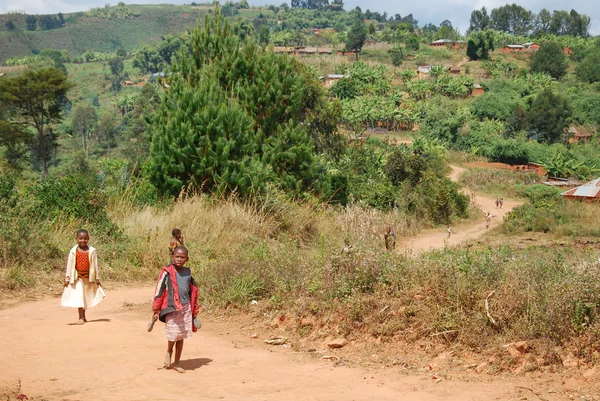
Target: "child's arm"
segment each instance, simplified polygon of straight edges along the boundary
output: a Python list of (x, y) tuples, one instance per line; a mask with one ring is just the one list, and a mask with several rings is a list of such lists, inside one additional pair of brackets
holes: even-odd
[(97, 250), (94, 250), (93, 254), (92, 252), (92, 257), (93, 263), (95, 267), (96, 271), (96, 279), (95, 281), (97, 285), (100, 285), (100, 281), (99, 268), (97, 256)]
[(162, 271), (156, 286), (155, 293), (152, 306), (152, 309), (155, 314), (160, 312), (164, 297), (167, 295), (167, 286), (168, 272)]
[(70, 281), (70, 277), (71, 273), (73, 270), (75, 262), (73, 255), (71, 251), (69, 251), (66, 269), (64, 286), (66, 287), (69, 285)]

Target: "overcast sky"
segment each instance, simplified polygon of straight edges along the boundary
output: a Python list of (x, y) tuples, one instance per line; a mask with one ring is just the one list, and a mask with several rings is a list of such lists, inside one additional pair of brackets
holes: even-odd
[[(489, 10), (507, 3), (506, 1), (496, 0), (448, 0), (444, 1), (430, 0), (422, 0), (415, 2), (401, 2), (397, 0), (381, 0), (377, 1), (359, 0), (345, 0), (345, 8), (348, 10), (359, 5), (364, 12), (367, 8), (373, 11), (386, 12), (390, 15), (399, 14), (403, 16), (412, 13), (421, 26), (430, 22), (437, 25), (447, 18), (464, 34), (469, 25), (470, 12), (474, 9), (479, 9), (484, 6)], [(46, 14), (62, 12), (85, 11), (93, 7), (103, 6), (107, 3), (116, 4), (119, 0), (0, 0), (0, 13), (5, 13), (9, 11), (22, 11), (33, 14)], [(592, 19), (592, 24), (590, 32), (594, 35), (600, 35), (600, 2), (596, 0), (521, 0), (516, 3), (536, 13), (543, 8), (550, 10), (569, 10), (574, 9), (580, 13), (589, 15)], [(125, 0), (126, 4), (137, 3), (172, 3), (179, 4), (188, 3), (192, 0)], [(249, 0), (250, 5), (281, 4), (284, 0)], [(203, 2), (207, 0), (199, 0), (196, 2)], [(223, 4), (225, 0), (220, 0)]]

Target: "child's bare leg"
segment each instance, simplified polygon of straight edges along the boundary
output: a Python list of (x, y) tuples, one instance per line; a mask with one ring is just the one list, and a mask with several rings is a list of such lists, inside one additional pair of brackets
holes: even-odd
[(85, 320), (85, 312), (84, 308), (78, 308), (78, 311), (79, 319), (77, 324), (84, 324)]
[(177, 341), (175, 347), (175, 359), (173, 365), (173, 369), (177, 370), (180, 374), (185, 372), (185, 370), (179, 366), (181, 355), (182, 355), (183, 345), (184, 339)]
[(168, 368), (171, 366), (171, 357), (173, 352), (173, 348), (175, 344), (176, 343), (172, 341), (168, 341), (168, 343), (167, 354), (165, 355), (164, 364), (165, 367)]

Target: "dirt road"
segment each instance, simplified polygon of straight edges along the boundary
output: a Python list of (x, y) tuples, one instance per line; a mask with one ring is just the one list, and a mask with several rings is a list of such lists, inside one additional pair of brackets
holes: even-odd
[[(472, 240), (480, 237), (487, 232), (485, 221), (482, 220), (476, 223), (469, 223), (451, 227), (452, 232), (449, 239), (445, 228), (441, 229), (424, 231), (418, 236), (414, 238), (400, 239), (398, 247), (400, 252), (404, 252), (407, 250), (418, 252), (434, 248), (442, 248), (446, 246), (455, 245), (459, 244), (468, 240)], [(492, 215), (490, 226), (491, 229), (499, 225), (502, 221), (503, 217), (515, 207), (520, 205), (521, 203), (517, 201), (505, 198), (503, 206), (501, 209), (495, 207), (495, 199), (491, 198), (464, 188), (463, 192), (470, 197), (472, 202), (478, 206), (484, 213), (489, 211)], [(452, 181), (457, 182), (460, 176), (467, 169), (451, 165), (452, 170), (450, 177)]]
[(403, 375), (400, 368), (366, 370), (361, 368), (335, 367), (329, 362), (281, 347), (268, 348), (261, 339), (251, 340), (257, 345), (240, 347), (237, 339), (248, 334), (212, 332), (210, 321), (204, 321), (205, 328), (185, 342), (182, 366), (188, 370), (183, 374), (160, 368), (165, 351), (164, 326), (159, 323), (151, 334), (145, 331), (153, 288), (114, 290), (107, 288), (107, 297), (100, 305), (88, 311), (89, 322), (82, 326), (75, 325), (76, 311), (60, 307), (58, 298), (40, 301), (0, 311), (0, 338), (4, 346), (2, 351), (3, 371), (0, 377), (0, 400), (9, 393), (6, 389), (21, 380), (21, 392), (33, 400), (255, 400), (259, 401), (326, 400), (432, 401), (437, 400), (514, 400), (523, 395), (517, 381), (502, 379), (493, 383), (469, 382), (447, 379), (436, 383), (431, 373), (414, 376)]

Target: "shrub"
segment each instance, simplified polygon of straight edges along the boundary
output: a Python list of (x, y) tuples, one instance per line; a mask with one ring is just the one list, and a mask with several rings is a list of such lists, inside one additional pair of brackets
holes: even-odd
[(537, 72), (546, 73), (556, 79), (563, 77), (567, 71), (568, 63), (562, 47), (557, 42), (548, 42), (542, 44), (539, 50), (532, 55), (530, 63), (530, 67), (533, 72)]

